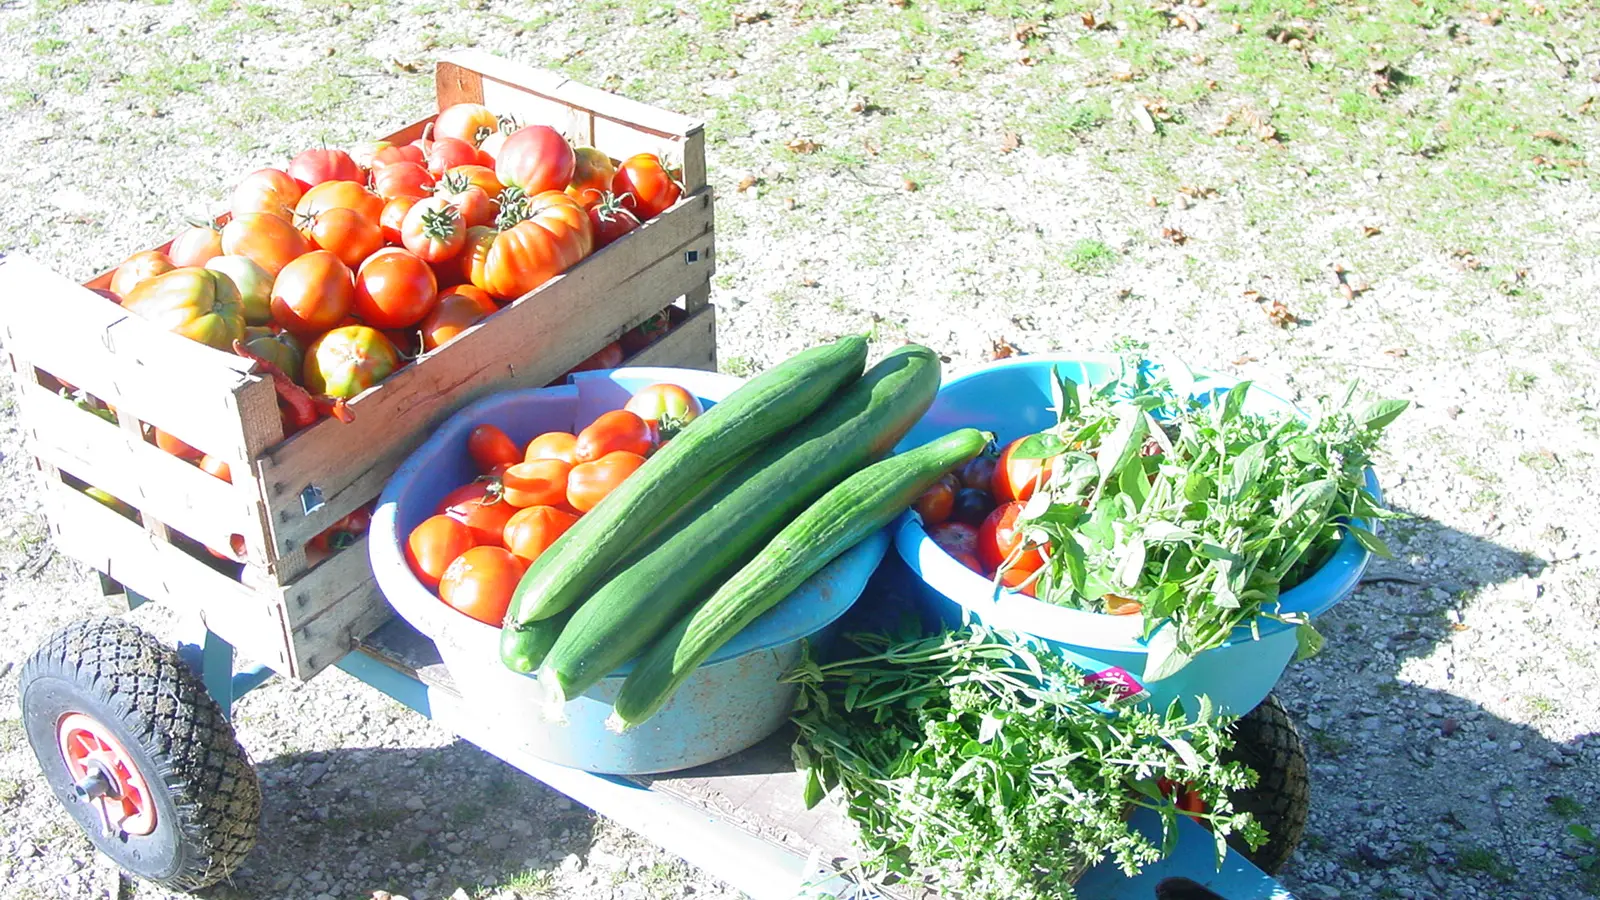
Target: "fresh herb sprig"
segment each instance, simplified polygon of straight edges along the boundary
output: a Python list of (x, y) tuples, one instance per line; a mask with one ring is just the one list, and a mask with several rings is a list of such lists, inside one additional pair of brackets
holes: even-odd
[(1380, 508), (1364, 490), (1365, 473), (1382, 430), (1406, 409), (1407, 401), (1382, 400), (1357, 411), (1353, 383), (1336, 405), (1323, 401), (1309, 422), (1293, 416), (1271, 418), (1243, 411), (1252, 383), (1242, 382), (1201, 402), (1189, 371), (1179, 366), (1156, 368), (1136, 357), (1125, 358), (1119, 374), (1101, 386), (1082, 386), (1054, 371), (1056, 426), (1023, 441), (1013, 458), (1045, 460), (1043, 483), (1021, 514), (1031, 545), (1048, 544), (1049, 564), (1040, 570), (1033, 592), (1046, 602), (1102, 613), (1112, 603), (1142, 613), (1148, 654), (1145, 680), (1158, 680), (1179, 671), (1199, 653), (1222, 645), (1239, 626), (1256, 630), (1262, 616), (1296, 624), (1302, 658), (1319, 650), (1322, 640), (1305, 616), (1276, 612), (1279, 595), (1327, 560), (1346, 533), (1379, 556), (1390, 552), (1368, 524), (1396, 515)]
[[(1176, 703), (1165, 714), (1110, 705), (1107, 691), (1084, 686), (1084, 674), (1050, 652), (1036, 653), (1029, 640), (973, 625), (968, 629), (899, 642), (876, 634), (850, 637), (865, 655), (822, 665), (807, 656), (786, 679), (799, 684), (795, 762), (807, 772), (806, 803), (812, 807), (830, 791), (840, 788), (867, 855), (859, 863), (869, 878), (926, 879), (966, 900), (1073, 898), (1072, 883), (1089, 867), (1110, 856), (1129, 876), (1171, 852), (1177, 838), (1178, 807), (1160, 789), (1162, 779), (1186, 784), (1204, 800), (1221, 862), (1227, 835), (1236, 831), (1255, 847), (1266, 835), (1250, 815), (1234, 810), (1227, 792), (1253, 786), (1257, 774), (1241, 764), (1220, 761), (1232, 744), (1227, 729), (1233, 719), (1214, 715), (1208, 703), (1191, 722)], [(1165, 829), (1160, 846), (1128, 825), (1127, 815), (1139, 806), (1159, 812)]]

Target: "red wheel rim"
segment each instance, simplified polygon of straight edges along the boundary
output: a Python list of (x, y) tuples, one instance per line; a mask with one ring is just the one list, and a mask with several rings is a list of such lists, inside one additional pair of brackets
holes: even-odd
[(58, 746), (69, 773), (76, 783), (97, 775), (102, 776), (108, 789), (99, 795), (86, 798), (86, 802), (98, 808), (108, 834), (120, 833), (133, 836), (147, 836), (155, 830), (157, 816), (153, 796), (144, 778), (123, 746), (107, 728), (90, 716), (76, 712), (63, 715), (56, 727)]

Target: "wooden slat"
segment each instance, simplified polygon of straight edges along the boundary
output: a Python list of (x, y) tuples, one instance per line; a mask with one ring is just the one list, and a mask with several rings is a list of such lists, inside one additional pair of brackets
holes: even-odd
[(494, 82), (528, 94), (559, 102), (569, 107), (664, 138), (682, 138), (702, 127), (698, 120), (572, 81), (559, 74), (539, 69), (476, 50), (468, 50), (451, 54), (439, 63), (436, 72), (441, 110), (449, 98), (470, 98), (471, 73), (476, 73), (482, 86), (479, 101), (494, 108), (488, 99), (489, 83)]
[(207, 627), (236, 646), (244, 655), (288, 676), (292, 671), (282, 606), (263, 598), (173, 546), (150, 535), (138, 525), (57, 480), (46, 493), (47, 515), (57, 548), (146, 597), (198, 615)]
[(668, 366), (716, 371), (715, 307), (707, 307), (683, 322), (658, 340), (624, 361), (624, 366)]
[(41, 369), (183, 439), (194, 446), (224, 458), (245, 458), (247, 449), (236, 394), (262, 379), (248, 373), (251, 362), (167, 332), (23, 256), (8, 256), (0, 260), (0, 317), (7, 345)]
[(232, 486), (138, 438), (135, 434), (82, 410), (40, 386), (21, 380), (16, 385), (23, 427), (28, 433), (28, 447), (37, 457), (135, 506), (149, 518), (164, 523), (210, 546), (226, 547), (231, 534), (242, 533), (256, 518)]
[[(268, 487), (277, 553), (291, 552), (341, 517), (377, 495), (393, 470), (426, 436), (430, 427), (464, 404), (494, 390), (545, 384), (676, 297), (709, 279), (713, 251), (708, 193), (703, 193), (644, 226), (466, 332), (450, 344), (406, 367), (351, 403), (354, 423), (322, 422), (268, 452), (259, 463), (259, 476)], [(307, 515), (302, 508), (301, 492), (315, 484), (326, 506)]]
[(366, 536), (335, 554), (291, 584), (281, 589), (289, 626), (296, 677), (306, 680), (335, 662), (394, 613), (377, 588), (371, 567)]

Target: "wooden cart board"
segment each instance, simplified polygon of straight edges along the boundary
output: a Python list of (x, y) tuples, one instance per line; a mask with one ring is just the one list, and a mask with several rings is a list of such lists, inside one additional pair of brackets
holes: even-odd
[[(682, 164), (683, 196), (674, 206), (350, 401), (353, 423), (324, 420), (285, 439), (273, 385), (249, 361), (166, 332), (87, 289), (109, 287), (111, 271), (80, 285), (23, 256), (0, 257), (0, 334), (13, 372), (22, 426), (45, 482), (46, 509), (56, 547), (146, 597), (187, 608), (241, 652), (286, 676), (305, 681), (336, 661), (393, 614), (374, 584), (364, 540), (324, 558), (306, 554), (308, 542), (343, 517), (374, 500), (394, 470), (453, 410), (490, 392), (548, 384), (636, 326), (670, 306), (672, 329), (622, 364), (716, 369), (715, 314), (708, 302), (714, 255), (712, 194), (706, 184), (702, 127), (696, 121), (483, 53), (467, 52), (444, 58), (436, 68), (437, 106), (478, 101), (522, 124), (551, 124), (577, 146), (593, 145), (617, 160), (648, 151)], [(158, 449), (143, 436), (147, 423), (230, 465), (231, 485)], [(58, 392), (72, 385), (115, 409), (117, 424), (84, 411)], [(96, 486), (136, 508), (137, 522), (81, 493), (83, 485)], [(248, 563), (205, 562), (201, 546), (242, 548)], [(420, 137), (432, 114), (383, 138), (399, 144)]]

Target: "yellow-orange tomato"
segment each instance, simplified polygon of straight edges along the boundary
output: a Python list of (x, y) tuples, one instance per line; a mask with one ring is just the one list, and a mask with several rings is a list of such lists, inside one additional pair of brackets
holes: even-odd
[(614, 164), (606, 154), (592, 147), (581, 147), (574, 150), (575, 166), (572, 178), (565, 192), (586, 207), (599, 203), (604, 194), (610, 191), (616, 171)]
[(375, 222), (380, 221), (385, 203), (385, 199), (366, 189), (363, 185), (353, 181), (330, 180), (313, 185), (302, 197), (294, 209), (297, 219), (313, 216), (331, 208), (345, 208), (355, 210)]
[(577, 435), (575, 452), (579, 463), (596, 460), (614, 451), (625, 451), (643, 456), (648, 455), (654, 447), (654, 437), (648, 424), (637, 414), (624, 409), (605, 412)]
[(231, 215), (236, 219), (249, 214), (268, 214), (292, 222), (295, 206), (303, 195), (302, 188), (284, 171), (273, 168), (264, 168), (251, 173), (240, 181), (231, 196)]
[[(482, 301), (475, 296), (467, 294), (459, 287), (450, 289), (440, 295), (436, 305), (421, 324), (423, 351), (431, 351), (453, 340), (470, 327), (497, 311), (497, 307), (485, 297)], [(478, 289), (464, 286), (474, 292)]]
[(288, 263), (303, 255), (310, 249), (303, 235), (285, 218), (265, 213), (251, 213), (234, 217), (222, 230), (222, 247), (225, 255), (237, 255), (249, 258), (275, 279)]
[(625, 451), (614, 451), (596, 460), (579, 464), (571, 469), (567, 481), (566, 501), (570, 507), (580, 512), (587, 512), (597, 505), (624, 480), (644, 464), (645, 460), (641, 455)]
[(546, 505), (553, 506), (559, 505), (566, 499), (568, 480), (572, 467), (558, 459), (537, 459), (511, 465), (502, 476), (502, 495), (505, 501), (518, 508)]
[(302, 231), (313, 247), (332, 252), (349, 268), (354, 269), (360, 266), (364, 260), (384, 246), (383, 232), (377, 221), (349, 208), (338, 207), (325, 210), (311, 218)]
[(530, 563), (535, 560), (579, 518), (575, 514), (562, 509), (546, 505), (540, 505), (521, 509), (508, 520), (504, 532), (504, 544), (513, 554)]
[(121, 264), (113, 274), (110, 286), (112, 292), (124, 298), (140, 283), (154, 277), (171, 271), (178, 267), (168, 255), (160, 251), (152, 250), (137, 253), (131, 256)]
[(570, 466), (580, 462), (577, 456), (577, 436), (567, 432), (547, 432), (532, 439), (525, 449), (524, 458), (529, 461), (537, 459), (556, 459), (565, 462)]

